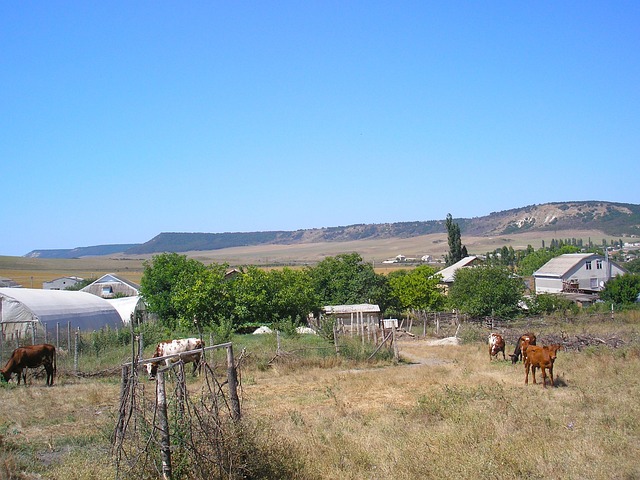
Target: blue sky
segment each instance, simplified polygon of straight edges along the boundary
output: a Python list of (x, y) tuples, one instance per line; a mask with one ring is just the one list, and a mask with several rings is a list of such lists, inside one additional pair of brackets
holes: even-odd
[(23, 255), (32, 250), (147, 241), (161, 232), (221, 232), (281, 230), (373, 223), (483, 216), (495, 211), (555, 201), (588, 200), (640, 203), (640, 2), (386, 1), (175, 2), (157, 1), (118, 2), (28, 1), (0, 3), (0, 148), (3, 233), (0, 237), (0, 255)]

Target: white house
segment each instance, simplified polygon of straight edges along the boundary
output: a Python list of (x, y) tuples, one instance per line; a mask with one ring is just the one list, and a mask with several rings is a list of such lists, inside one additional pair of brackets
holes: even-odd
[(536, 294), (545, 293), (580, 292), (594, 293), (602, 290), (607, 281), (615, 276), (625, 274), (626, 270), (607, 258), (597, 254), (589, 253), (574, 253), (561, 255), (552, 259), (533, 274)]
[(83, 280), (82, 278), (74, 276), (69, 277), (62, 277), (52, 280), (48, 282), (43, 282), (42, 288), (45, 290), (64, 290), (75, 285)]

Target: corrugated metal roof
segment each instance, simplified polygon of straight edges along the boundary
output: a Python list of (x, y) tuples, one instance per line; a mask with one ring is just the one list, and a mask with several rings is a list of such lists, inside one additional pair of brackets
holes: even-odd
[(373, 313), (380, 312), (380, 306), (373, 304), (354, 304), (352, 305), (344, 305), (324, 306), (323, 311), (327, 314), (336, 314), (359, 313)]
[(576, 253), (572, 254), (564, 254), (550, 260), (533, 274), (535, 276), (546, 276), (561, 277), (578, 265), (582, 261), (591, 257), (596, 258), (601, 258), (597, 254), (589, 253), (582, 254), (580, 253)]
[(459, 269), (467, 266), (474, 262), (477, 258), (477, 256), (468, 256), (455, 263), (454, 264), (439, 271), (435, 273), (438, 274), (442, 277), (441, 281), (445, 283), (452, 283), (454, 280), (455, 272)]

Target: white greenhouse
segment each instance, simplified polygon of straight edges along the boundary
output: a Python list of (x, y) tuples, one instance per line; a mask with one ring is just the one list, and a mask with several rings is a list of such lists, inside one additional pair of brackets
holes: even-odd
[(50, 332), (55, 331), (57, 323), (66, 327), (69, 323), (74, 330), (78, 328), (82, 331), (97, 330), (106, 326), (113, 328), (122, 327), (123, 323), (119, 312), (106, 300), (86, 292), (59, 290), (48, 290), (21, 288), (0, 288), (0, 323), (2, 327), (2, 333), (5, 339), (25, 336), (32, 330), (37, 329), (41, 330), (45, 328)]

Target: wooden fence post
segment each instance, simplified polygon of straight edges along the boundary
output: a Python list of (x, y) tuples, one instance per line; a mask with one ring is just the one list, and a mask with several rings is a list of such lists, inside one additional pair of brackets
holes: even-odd
[(157, 373), (157, 396), (158, 414), (159, 428), (161, 437), (160, 441), (161, 445), (162, 474), (164, 480), (169, 480), (172, 478), (172, 473), (169, 430), (167, 408), (167, 403), (165, 385), (165, 372), (159, 369)]
[(184, 363), (182, 360), (178, 363), (178, 367), (176, 372), (177, 404), (178, 414), (180, 418), (181, 423), (185, 416), (185, 408), (186, 386)]
[(125, 414), (124, 409), (128, 390), (129, 382), (129, 367), (123, 364), (121, 372), (120, 406), (119, 418), (118, 421), (115, 434), (115, 440), (114, 444), (119, 445), (122, 443), (124, 432)]
[(339, 352), (338, 335), (338, 330), (335, 323), (333, 325), (333, 333), (336, 356), (339, 356)]
[(60, 349), (59, 338), (59, 331), (60, 323), (58, 322), (56, 322), (56, 349), (58, 350)]
[(394, 360), (397, 361), (399, 360), (399, 351), (396, 339), (396, 329), (395, 325), (392, 325), (392, 339), (394, 354)]
[(240, 408), (240, 404), (237, 389), (237, 373), (233, 353), (233, 348), (231, 344), (227, 348), (227, 369), (230, 403), (231, 401), (232, 417), (233, 420), (239, 420), (241, 415)]
[(71, 346), (71, 322), (68, 322), (67, 325), (67, 351), (70, 352)]
[(79, 345), (79, 339), (80, 329), (79, 326), (75, 333), (75, 337), (74, 358), (74, 373), (77, 374), (78, 372), (78, 367)]
[(426, 329), (428, 317), (428, 313), (424, 312), (421, 311), (421, 316), (423, 319), (423, 337), (426, 337)]

